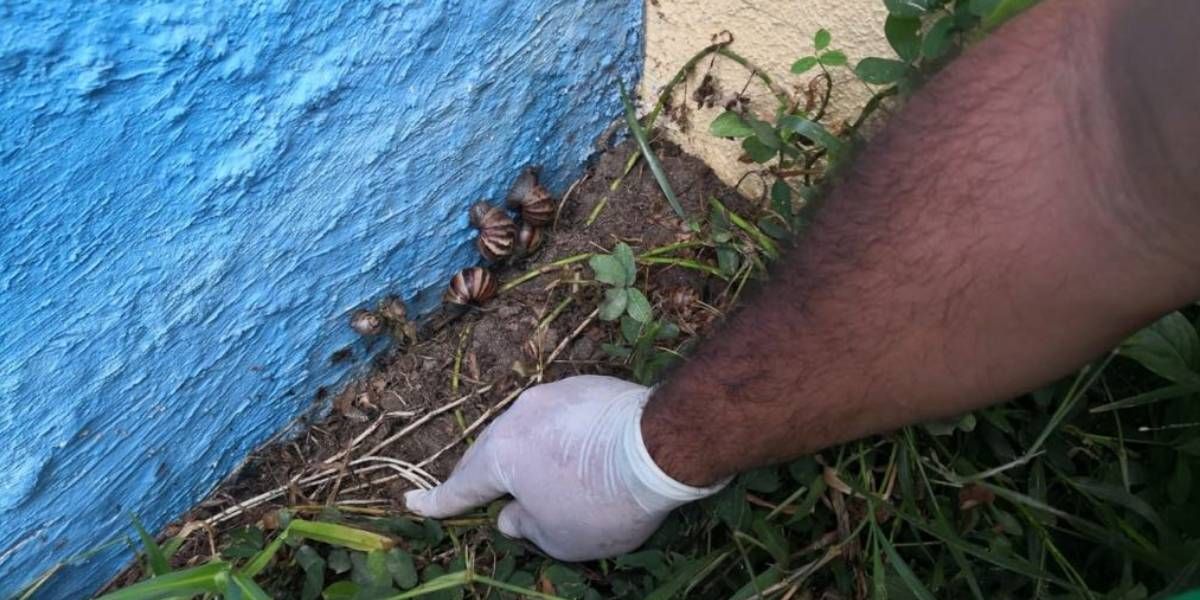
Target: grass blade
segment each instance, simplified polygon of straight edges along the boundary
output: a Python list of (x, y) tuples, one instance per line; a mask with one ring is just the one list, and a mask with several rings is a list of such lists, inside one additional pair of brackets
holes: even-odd
[(229, 564), (222, 561), (216, 561), (203, 565), (159, 576), (102, 596), (97, 600), (154, 600), (178, 596), (188, 597), (198, 594), (217, 594), (225, 592), (225, 583), (229, 575)]
[(624, 107), (626, 121), (638, 145), (640, 150), (660, 187), (675, 213), (686, 222), (688, 217), (670, 185), (661, 163), (651, 148), (645, 131), (638, 120), (632, 103), (622, 82), (619, 90)]
[(250, 600), (272, 600), (270, 596), (259, 586), (252, 580), (244, 575), (236, 574), (232, 574), (226, 589), (231, 590), (226, 593), (227, 597), (233, 596), (234, 590), (242, 598)]
[(282, 546), (286, 539), (290, 528), (286, 529), (265, 548), (253, 556), (238, 572), (242, 575), (249, 578), (257, 576), (269, 563)]
[(143, 545), (150, 571), (156, 576), (165, 575), (171, 571), (168, 560), (160, 547), (154, 538), (150, 535), (136, 516), (131, 516), (133, 525)]
[(1187, 396), (1193, 394), (1200, 393), (1200, 387), (1182, 384), (1177, 384), (1146, 392), (1137, 394), (1133, 396), (1092, 408), (1088, 412), (1099, 413), (1137, 407)]
[(892, 543), (881, 531), (873, 520), (871, 524), (877, 540), (887, 556), (893, 568), (908, 587), (915, 597), (921, 600), (934, 600), (934, 596), (924, 585), (898, 553)]

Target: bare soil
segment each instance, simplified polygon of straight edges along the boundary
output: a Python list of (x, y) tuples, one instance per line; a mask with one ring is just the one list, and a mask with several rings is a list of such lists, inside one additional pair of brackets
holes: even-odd
[[(261, 494), (286, 487), (286, 493), (217, 524), (211, 534), (262, 522), (279, 508), (358, 501), (383, 510), (402, 510), (402, 494), (412, 486), (402, 478), (376, 484), (390, 472), (383, 469), (363, 475), (345, 466), (345, 458), (331, 463), (344, 469), (336, 482), (310, 487), (298, 482), (299, 478), (331, 467), (327, 460), (351, 448), (350, 459), (361, 455), (425, 414), (464, 396), (472, 396), (455, 410), (445, 412), (378, 453), (417, 464), (463, 438), (463, 429), (524, 384), (558, 345), (584, 323), (599, 301), (600, 288), (572, 281), (591, 279), (585, 261), (547, 273), (502, 294), (481, 308), (472, 309), (414, 345), (398, 344), (378, 356), (368, 373), (345, 386), (332, 400), (332, 411), (298, 435), (260, 449), (218, 489), (165, 532), (171, 536), (190, 522), (206, 521)], [(614, 191), (611, 186), (622, 173), (634, 145), (628, 141), (604, 153), (564, 196), (557, 219), (542, 248), (527, 259), (490, 267), (501, 282), (509, 281), (538, 266), (578, 254), (610, 250), (617, 241), (626, 241), (637, 252), (687, 239), (691, 234), (683, 222), (675, 216), (644, 161), (639, 161)], [(709, 302), (726, 284), (697, 271), (670, 266), (653, 269), (644, 288), (657, 310), (689, 333), (705, 330), (713, 321), (712, 311), (699, 311), (679, 297)], [(714, 196), (740, 215), (754, 216), (759, 210), (722, 183), (703, 162), (664, 142), (655, 147), (679, 199), (689, 214), (707, 215), (707, 199)], [(625, 374), (625, 367), (607, 355), (600, 346), (620, 335), (612, 324), (594, 320), (567, 344), (554, 362), (544, 366), (544, 381), (585, 373)], [(174, 560), (181, 565), (196, 563), (213, 555), (213, 538), (197, 533), (189, 538)], [(448, 475), (467, 444), (459, 442), (424, 468), (442, 480)], [(140, 574), (135, 566), (112, 583), (120, 586), (134, 582)], [(538, 327), (567, 297), (572, 299), (537, 336)], [(690, 257), (714, 263), (709, 250), (701, 248)], [(589, 226), (586, 222), (599, 203), (606, 203)], [(457, 372), (457, 390), (451, 388)], [(371, 427), (375, 430), (356, 442)]]

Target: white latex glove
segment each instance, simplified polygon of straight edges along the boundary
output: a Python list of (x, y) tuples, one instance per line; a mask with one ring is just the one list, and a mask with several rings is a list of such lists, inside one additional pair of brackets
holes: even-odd
[(654, 532), (673, 508), (716, 493), (724, 484), (706, 488), (690, 487), (669, 477), (652, 460), (643, 441), (640, 424), (642, 410), (651, 389), (612, 377), (578, 376), (529, 389), (479, 437), (445, 483), (429, 491), (410, 491), (405, 496), (407, 508), (420, 515), (436, 518), (453, 516), (509, 493), (516, 499), (499, 514), (498, 527), (506, 536), (527, 538), (559, 560), (578, 561), (610, 557), (636, 549)]

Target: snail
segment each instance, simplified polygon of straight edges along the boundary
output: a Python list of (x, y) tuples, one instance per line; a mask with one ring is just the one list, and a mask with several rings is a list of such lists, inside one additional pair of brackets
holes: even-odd
[(555, 214), (555, 207), (553, 199), (549, 191), (538, 182), (536, 168), (530, 167), (524, 170), (514, 183), (506, 198), (506, 205), (515, 210), (519, 210), (523, 221), (534, 226), (542, 226), (551, 222)]
[(521, 257), (527, 256), (533, 253), (541, 246), (544, 241), (544, 236), (541, 228), (534, 226), (527, 222), (523, 222), (519, 227), (516, 238), (515, 247), (515, 252), (516, 256)]
[(680, 286), (669, 289), (664, 295), (664, 303), (667, 309), (675, 313), (686, 313), (700, 301), (700, 295), (696, 290), (688, 286)]
[(470, 267), (459, 272), (452, 278), (444, 298), (448, 303), (465, 306), (469, 304), (482, 305), (495, 296), (497, 292), (497, 281), (490, 271), (480, 267)]
[(494, 261), (507, 256), (512, 253), (517, 230), (516, 225), (504, 210), (482, 201), (472, 206), (470, 210), (470, 223), (480, 231), (476, 241), (477, 248), (485, 260)]
[(398, 296), (390, 295), (383, 298), (379, 303), (377, 310), (380, 317), (385, 320), (392, 323), (403, 323), (407, 321), (407, 309), (402, 300)]
[(361, 309), (356, 311), (351, 315), (350, 324), (352, 328), (359, 334), (365, 336), (372, 336), (379, 335), (383, 330), (383, 319), (377, 314), (369, 310)]

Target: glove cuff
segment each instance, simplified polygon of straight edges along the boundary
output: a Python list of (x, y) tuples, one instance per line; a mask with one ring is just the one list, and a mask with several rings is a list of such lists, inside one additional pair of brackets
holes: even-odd
[(732, 477), (706, 487), (696, 487), (679, 482), (661, 469), (650, 455), (642, 434), (641, 419), (644, 408), (653, 389), (631, 391), (627, 395), (639, 397), (629, 399), (636, 401), (636, 410), (631, 412), (634, 417), (627, 422), (622, 441), (631, 475), (648, 491), (676, 506), (701, 499), (717, 493), (728, 484)]

